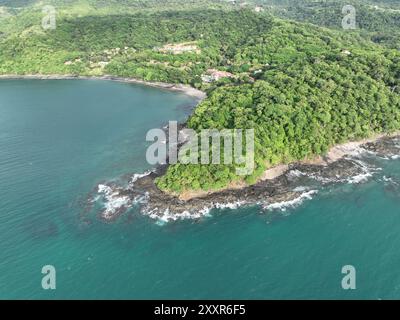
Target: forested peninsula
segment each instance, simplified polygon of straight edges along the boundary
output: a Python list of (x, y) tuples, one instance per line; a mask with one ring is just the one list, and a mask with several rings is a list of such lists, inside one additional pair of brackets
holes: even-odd
[(188, 85), (206, 92), (207, 96), (196, 108), (188, 120), (187, 126), (197, 131), (204, 129), (220, 129), (251, 128), (255, 130), (255, 171), (246, 177), (236, 175), (236, 165), (171, 165), (163, 176), (155, 181), (162, 191), (175, 194), (191, 191), (212, 191), (224, 189), (234, 184), (253, 184), (271, 167), (324, 155), (333, 146), (340, 143), (362, 139), (384, 133), (390, 134), (400, 129), (400, 56), (399, 47), (400, 7), (393, 1), (380, 1), (374, 6), (372, 1), (356, 1), (361, 13), (358, 27), (353, 30), (340, 29), (342, 18), (342, 1), (320, 2), (303, 0), (295, 2), (304, 9), (295, 11), (295, 16), (289, 8), (294, 1), (250, 1), (245, 5), (222, 1), (166, 1), (162, 10), (156, 8), (155, 1), (87, 1), (47, 1), (58, 8), (56, 29), (43, 30), (41, 21), (43, 2), (19, 1), (21, 6), (9, 5), (1, 6), (0, 31), (0, 75), (36, 75), (110, 76), (141, 79), (150, 82), (162, 82)]

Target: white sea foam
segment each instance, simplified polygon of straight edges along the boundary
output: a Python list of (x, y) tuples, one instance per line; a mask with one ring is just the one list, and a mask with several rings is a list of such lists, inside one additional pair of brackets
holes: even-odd
[(370, 168), (367, 163), (366, 163), (363, 161), (359, 159), (351, 158), (352, 159), (348, 159), (350, 160), (354, 163), (356, 164), (360, 167), (366, 170), (368, 170)]
[(154, 171), (152, 170), (139, 174), (134, 174), (130, 180), (127, 189), (117, 186), (112, 186), (104, 184), (99, 184), (97, 188), (97, 194), (90, 201), (92, 204), (101, 200), (103, 205), (104, 209), (101, 215), (104, 219), (111, 219), (120, 213), (130, 208), (135, 204), (144, 204), (148, 202), (149, 198), (149, 192), (144, 193), (146, 194), (138, 195), (135, 197), (127, 195), (128, 194), (122, 195), (121, 193), (128, 190), (139, 179), (149, 175)]
[(332, 178), (328, 178), (321, 176), (318, 175), (314, 173), (306, 173), (296, 169), (294, 169), (289, 172), (287, 176), (290, 179), (292, 179), (300, 177), (307, 177), (314, 180), (319, 182), (325, 184), (333, 182), (341, 182), (341, 181), (340, 177)]
[(383, 168), (369, 166), (368, 164), (358, 159), (351, 159), (361, 170), (362, 172), (358, 174), (347, 179), (348, 184), (356, 184), (363, 183), (368, 181), (370, 177), (372, 177), (375, 172), (383, 170), (381, 169)]
[(98, 193), (102, 193), (107, 194), (111, 193), (112, 191), (111, 187), (107, 186), (108, 185), (99, 184), (98, 187)]
[(300, 186), (295, 188), (294, 187), (293, 192), (303, 192), (309, 190), (309, 188), (304, 186)]
[(391, 177), (383, 176), (382, 180), (385, 182), (387, 182), (389, 184), (397, 186), (400, 184)]
[(106, 219), (111, 219), (121, 210), (128, 207), (131, 203), (131, 199), (127, 196), (121, 196), (119, 190), (114, 190), (109, 186), (101, 184), (98, 187), (98, 193), (103, 195), (105, 201), (104, 204), (104, 210), (102, 213), (102, 217)]
[(368, 172), (364, 173), (351, 177), (347, 180), (349, 184), (357, 184), (362, 183), (368, 181), (369, 178), (372, 177), (372, 173)]
[(383, 176), (383, 178), (382, 178), (384, 182), (393, 182), (393, 179), (391, 177)]
[(90, 204), (96, 203), (96, 202), (100, 200), (101, 196), (99, 195), (94, 196), (93, 198), (89, 198), (88, 201)]
[(292, 200), (279, 202), (268, 204), (263, 206), (263, 209), (269, 210), (270, 211), (279, 210), (284, 212), (291, 208), (295, 208), (302, 204), (305, 200), (311, 200), (313, 195), (317, 194), (319, 192), (316, 190), (310, 190), (310, 191), (302, 193), (300, 196)]
[(308, 176), (316, 181), (323, 183), (321, 184), (326, 184), (334, 182), (340, 182), (344, 180), (339, 177), (341, 176), (336, 175), (336, 178), (330, 178), (319, 176), (315, 174), (311, 174)]
[(377, 154), (377, 157), (383, 160), (395, 160), (400, 159), (400, 155), (392, 154), (388, 154), (390, 155), (378, 156)]
[(211, 217), (210, 212), (212, 208), (208, 207), (205, 207), (199, 211), (199, 214), (202, 216), (210, 217), (210, 215)]
[(235, 201), (237, 202), (227, 203), (218, 203), (214, 204), (214, 207), (218, 209), (229, 209), (233, 210), (238, 208), (245, 204), (245, 201)]
[(141, 174), (134, 174), (130, 181), (130, 184), (134, 184), (135, 182), (141, 178), (145, 177), (149, 175), (155, 171), (153, 170), (149, 170)]
[(138, 204), (136, 203), (143, 204), (144, 204), (148, 202), (149, 201), (149, 197), (150, 197), (148, 192), (147, 192), (143, 195), (139, 195), (134, 198), (132, 202), (134, 204)]
[(352, 146), (350, 147), (342, 149), (345, 150), (346, 155), (345, 158), (347, 159), (356, 157), (360, 157), (366, 154), (375, 154), (374, 152), (366, 149), (361, 146), (358, 146), (354, 147)]
[[(343, 177), (337, 176), (333, 178), (326, 178), (313, 173), (306, 173), (296, 169), (290, 170), (287, 174), (287, 178), (307, 177), (323, 183), (340, 182), (347, 182), (351, 184), (357, 184), (367, 181), (379, 168), (372, 167), (363, 161), (361, 155), (374, 153), (361, 148), (357, 148), (348, 153), (346, 158), (351, 161), (361, 169), (362, 172), (352, 177)], [(104, 218), (110, 219), (122, 211), (137, 203), (144, 204), (149, 203), (150, 199), (148, 193), (133, 198), (125, 195), (121, 195), (120, 192), (125, 189), (111, 187), (107, 185), (102, 184), (98, 186), (98, 192), (102, 197), (104, 201), (104, 210), (102, 214)], [(244, 200), (230, 203), (212, 203), (200, 210), (186, 211), (178, 213), (172, 212), (168, 209), (162, 212), (159, 208), (155, 208), (150, 211), (141, 211), (146, 215), (152, 219), (157, 220), (157, 224), (164, 224), (172, 221), (192, 219), (198, 219), (209, 216), (212, 209), (236, 209), (245, 204)], [(306, 200), (310, 200), (318, 191), (312, 190), (308, 187), (301, 186), (293, 189), (294, 192), (302, 193), (298, 197), (292, 200), (273, 203), (268, 204), (260, 203), (264, 209), (286, 211), (291, 208), (294, 208), (300, 205)], [(138, 174), (134, 174), (129, 182), (129, 186), (133, 186), (135, 182), (153, 172), (153, 170)], [(392, 155), (391, 159), (399, 159), (400, 155)], [(390, 178), (384, 177), (383, 181), (391, 181)]]
[(194, 212), (184, 211), (180, 213), (173, 213), (168, 209), (167, 208), (164, 212), (160, 213), (157, 208), (147, 213), (146, 214), (152, 219), (156, 220), (162, 225), (171, 221), (185, 220), (194, 219), (200, 219), (200, 218), (209, 216), (209, 213), (211, 209), (207, 207), (204, 207), (204, 208), (198, 211)]
[(168, 209), (167, 209), (162, 212), (157, 208), (151, 210), (143, 213), (152, 219), (157, 220), (157, 224), (162, 225), (169, 222), (173, 221), (184, 220), (195, 220), (211, 216), (210, 211), (215, 208), (218, 209), (229, 209), (234, 210), (245, 204), (245, 201), (236, 201), (238, 202), (226, 203), (213, 203), (209, 206), (206, 206), (201, 209), (193, 211), (184, 211), (180, 213), (176, 213), (172, 212)]
[(291, 178), (295, 178), (300, 177), (308, 175), (307, 174), (299, 170), (295, 169), (292, 169), (294, 170), (290, 170), (287, 174), (287, 177)]

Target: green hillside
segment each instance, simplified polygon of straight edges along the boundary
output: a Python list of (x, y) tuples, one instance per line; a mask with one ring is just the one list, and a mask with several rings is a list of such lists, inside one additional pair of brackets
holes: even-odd
[(336, 29), (342, 29), (342, 8), (346, 5), (353, 5), (356, 11), (356, 16), (357, 32), (365, 38), (389, 47), (400, 49), (400, 2), (396, 0), (354, 0), (350, 2), (343, 0), (255, 0), (248, 3), (261, 5), (269, 12), (282, 18), (311, 23), (316, 25)]
[[(111, 75), (174, 83), (183, 83), (207, 91), (208, 97), (198, 106), (187, 124), (196, 131), (206, 128), (254, 128), (256, 136), (255, 150), (256, 170), (253, 174), (244, 178), (236, 175), (234, 165), (173, 165), (157, 183), (161, 189), (171, 192), (220, 189), (243, 179), (248, 183), (254, 183), (264, 170), (279, 163), (286, 163), (325, 153), (329, 147), (340, 142), (367, 137), (375, 133), (390, 132), (400, 129), (400, 56), (396, 34), (399, 30), (396, 11), (383, 11), (360, 20), (368, 28), (347, 31), (337, 28), (333, 22), (341, 19), (341, 13), (328, 15), (332, 20), (325, 21), (327, 3), (317, 9), (316, 2), (305, 1), (309, 6), (290, 13), (283, 2), (261, 12), (254, 11), (255, 2), (243, 7), (222, 1), (163, 1), (162, 9), (157, 1), (97, 1), (93, 0), (52, 2), (58, 9), (56, 30), (44, 30), (41, 26), (43, 2), (17, 8), (3, 7), (6, 13), (0, 21), (0, 74), (48, 74)], [(230, 72), (232, 77), (208, 83), (201, 78), (210, 69)], [(378, 40), (383, 19), (389, 22), (393, 37), (386, 32)], [(312, 22), (310, 16), (314, 9), (321, 12)], [(385, 8), (396, 10), (388, 0)], [(303, 20), (314, 24), (294, 21)]]

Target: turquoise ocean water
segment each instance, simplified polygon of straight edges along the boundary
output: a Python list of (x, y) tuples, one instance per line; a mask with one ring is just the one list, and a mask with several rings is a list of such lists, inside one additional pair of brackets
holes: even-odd
[[(42, 81), (14, 80), (0, 82), (0, 298), (52, 299), (145, 298), (160, 299), (195, 298), (331, 298), (350, 299), (357, 298), (380, 299), (400, 298), (400, 160), (375, 159), (375, 166), (383, 168), (362, 184), (345, 184), (322, 188), (314, 198), (286, 211), (263, 212), (258, 208), (242, 208), (235, 210), (212, 211), (211, 216), (198, 221), (171, 222), (161, 226), (140, 214), (135, 207), (113, 223), (104, 223), (95, 216), (86, 216), (84, 208), (88, 196), (98, 184), (131, 173), (141, 173), (150, 168), (145, 159), (145, 135), (147, 130), (164, 126), (168, 120), (184, 120), (195, 101), (185, 95), (137, 85), (96, 81)], [(342, 266), (351, 264), (357, 269), (357, 290), (346, 291), (341, 288)], [(57, 271), (57, 290), (45, 291), (41, 286), (43, 265), (53, 265)]]

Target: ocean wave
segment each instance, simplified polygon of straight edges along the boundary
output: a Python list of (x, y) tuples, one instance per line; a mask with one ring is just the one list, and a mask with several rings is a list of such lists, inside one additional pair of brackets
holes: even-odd
[(350, 184), (358, 184), (366, 182), (378, 171), (382, 171), (382, 168), (369, 165), (365, 162), (359, 159), (351, 159), (351, 161), (357, 165), (361, 170), (361, 173), (358, 174), (348, 178), (347, 181)]
[(195, 220), (205, 217), (209, 217), (210, 215), (211, 208), (207, 207), (204, 207), (204, 208), (195, 212), (184, 211), (180, 213), (174, 213), (167, 209), (161, 213), (157, 210), (159, 209), (154, 209), (148, 212), (143, 213), (153, 220), (157, 220), (158, 224), (162, 225), (169, 222), (173, 221), (184, 220)]
[(295, 188), (294, 187), (293, 192), (302, 192), (307, 191), (311, 188), (304, 186), (299, 186)]
[(377, 155), (376, 157), (380, 159), (389, 161), (390, 160), (395, 160), (400, 159), (400, 155), (394, 154), (390, 154), (386, 155)]
[(324, 177), (316, 174), (312, 174), (308, 175), (308, 177), (314, 180), (323, 184), (338, 183), (343, 182), (343, 179), (340, 178), (340, 176), (336, 176), (333, 178)]
[(306, 173), (301, 171), (297, 169), (295, 169), (288, 172), (287, 176), (289, 179), (293, 179), (302, 177), (306, 177), (310, 179), (314, 180), (323, 184), (326, 184), (335, 182), (339, 182), (343, 181), (337, 176), (333, 178), (324, 177), (324, 176), (316, 174), (317, 173)]
[(360, 159), (352, 158), (347, 159), (349, 160), (358, 166), (359, 167), (367, 170), (371, 167), (368, 164)]
[(153, 170), (149, 170), (143, 173), (139, 174), (134, 174), (131, 179), (129, 183), (131, 184), (129, 185), (132, 185), (138, 180), (149, 175), (154, 172), (154, 168)]
[(369, 178), (372, 177), (372, 173), (368, 172), (367, 172), (349, 178), (347, 181), (350, 184), (357, 184), (362, 183), (368, 181)]
[(291, 170), (287, 173), (287, 177), (290, 178), (296, 178), (304, 176), (307, 176), (307, 174), (297, 169), (293, 169)]
[[(321, 169), (316, 172), (309, 172), (307, 168), (302, 171), (298, 169), (291, 169), (286, 174), (286, 178), (293, 179), (307, 177), (320, 183), (314, 183), (307, 181), (306, 185), (310, 182), (309, 188), (297, 182), (297, 186), (293, 186), (293, 192), (295, 192), (297, 197), (291, 200), (271, 203), (265, 202), (238, 201), (223, 203), (205, 203), (205, 207), (195, 209), (190, 207), (184, 212), (185, 208), (176, 207), (178, 212), (174, 212), (173, 207), (166, 209), (166, 204), (160, 204), (159, 208), (155, 208), (156, 203), (151, 204), (151, 198), (150, 194), (146, 194), (138, 195), (138, 190), (134, 188), (135, 184), (138, 180), (151, 174), (155, 170), (150, 170), (143, 173), (134, 174), (130, 179), (128, 184), (128, 188), (102, 184), (98, 185), (98, 193), (94, 201), (101, 201), (104, 208), (100, 216), (110, 221), (136, 204), (140, 204), (140, 212), (144, 215), (156, 221), (157, 224), (164, 224), (172, 221), (185, 220), (195, 220), (210, 216), (211, 210), (216, 209), (222, 210), (227, 209), (235, 210), (244, 205), (259, 205), (264, 209), (270, 211), (278, 210), (284, 212), (290, 209), (300, 206), (304, 201), (312, 199), (315, 194), (317, 194), (321, 184), (336, 183), (341, 183), (358, 184), (366, 182), (378, 171), (383, 169), (372, 165), (371, 157), (363, 157), (367, 154), (373, 154), (362, 148), (357, 148), (350, 153), (345, 159), (352, 162), (343, 165), (351, 167), (343, 169), (340, 167), (333, 169), (338, 171), (328, 172)], [(398, 159), (400, 156), (393, 155), (391, 159)], [(389, 177), (386, 181), (384, 176), (384, 182), (389, 182)], [(346, 175), (346, 172), (352, 172)], [(198, 205), (202, 205), (201, 201)]]
[[(120, 186), (108, 184), (99, 184), (97, 187), (97, 194), (90, 200), (90, 204), (91, 203), (101, 202), (104, 210), (100, 213), (101, 217), (107, 220), (110, 220), (129, 209), (134, 205), (139, 203), (143, 204), (147, 202), (149, 198), (149, 193), (147, 192), (141, 195), (134, 196), (127, 193), (127, 189)], [(128, 184), (128, 190), (132, 187), (137, 180), (146, 176), (147, 176), (153, 172), (152, 170), (139, 174), (134, 174), (130, 180)]]
[(346, 148), (346, 154), (344, 157), (344, 159), (350, 159), (362, 157), (366, 155), (366, 154), (375, 155), (377, 154), (374, 151), (368, 150), (364, 148), (361, 146), (357, 146), (355, 147)]
[(330, 177), (326, 177), (317, 173), (309, 173), (303, 172), (297, 169), (293, 169), (288, 172), (287, 176), (288, 178), (293, 180), (297, 178), (304, 177), (306, 177), (313, 180), (318, 182), (324, 185), (325, 184), (344, 182), (345, 182), (345, 179), (341, 178), (340, 176)]
[(238, 202), (224, 203), (213, 203), (209, 206), (206, 206), (201, 209), (192, 211), (187, 210), (179, 213), (173, 212), (169, 209), (167, 209), (162, 212), (160, 212), (158, 208), (153, 209), (149, 211), (144, 211), (143, 213), (152, 219), (157, 220), (159, 225), (163, 225), (168, 222), (182, 220), (197, 220), (206, 217), (211, 217), (210, 210), (217, 209), (221, 210), (225, 209), (229, 209), (234, 210), (245, 204), (245, 201), (236, 201)]
[(110, 220), (122, 211), (126, 210), (130, 206), (131, 200), (130, 196), (122, 195), (121, 196), (119, 188), (118, 190), (106, 185), (100, 184), (98, 186), (98, 193), (103, 195), (104, 201), (103, 205), (104, 209), (101, 215), (104, 219)]
[(384, 175), (382, 179), (384, 182), (392, 182), (390, 183), (394, 182), (393, 179), (394, 178), (388, 177)]
[(229, 209), (233, 210), (237, 209), (245, 204), (245, 201), (235, 201), (237, 202), (225, 203), (217, 203), (212, 206), (216, 208), (217, 209), (221, 209), (219, 210), (225, 209)]
[(382, 181), (386, 183), (386, 185), (391, 185), (398, 186), (399, 184), (399, 182), (394, 179), (392, 178), (394, 177), (387, 177), (385, 174), (382, 178)]
[(269, 211), (275, 211), (277, 210), (285, 212), (287, 209), (291, 209), (295, 208), (299, 206), (306, 200), (310, 200), (314, 197), (312, 196), (318, 193), (318, 190), (311, 190), (301, 194), (300, 196), (292, 200), (285, 201), (268, 204), (264, 205), (263, 208)]

